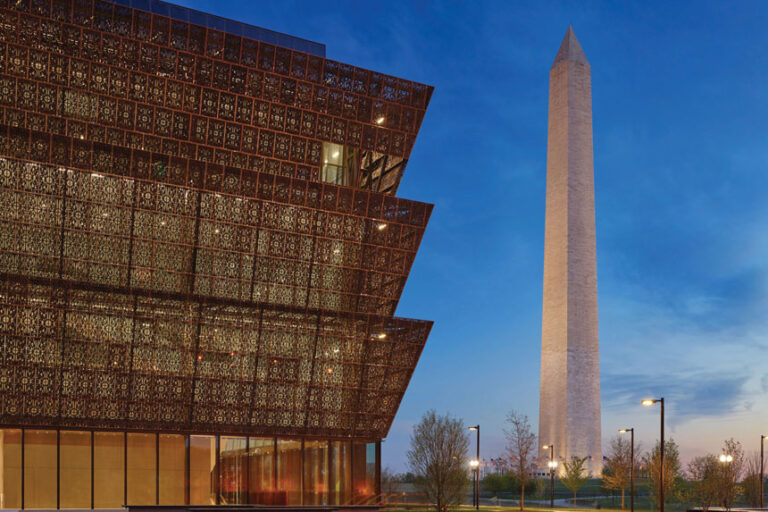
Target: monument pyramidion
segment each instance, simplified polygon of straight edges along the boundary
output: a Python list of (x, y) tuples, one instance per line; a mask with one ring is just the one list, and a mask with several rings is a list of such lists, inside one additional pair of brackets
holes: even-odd
[(586, 467), (591, 474), (599, 476), (602, 466), (597, 290), (594, 191), (593, 142), (590, 65), (571, 27), (569, 26), (550, 71), (547, 164), (546, 208), (539, 433), (539, 466), (546, 467), (551, 451), (542, 447), (554, 445), (553, 455), (561, 471), (563, 462), (574, 456), (587, 459)]

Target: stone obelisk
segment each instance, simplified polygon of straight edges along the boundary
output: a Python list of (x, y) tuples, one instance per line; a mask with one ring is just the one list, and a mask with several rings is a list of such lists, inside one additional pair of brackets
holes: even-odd
[(569, 26), (550, 71), (543, 300), (541, 380), (540, 386), (539, 463), (545, 468), (550, 453), (541, 446), (554, 444), (555, 458), (561, 463), (574, 456), (587, 459), (587, 469), (594, 475), (599, 475), (602, 467), (596, 255), (594, 192), (593, 143), (590, 65), (571, 27)]

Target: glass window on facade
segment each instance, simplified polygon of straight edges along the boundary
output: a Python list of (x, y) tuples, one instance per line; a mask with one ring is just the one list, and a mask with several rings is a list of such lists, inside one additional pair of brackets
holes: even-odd
[(61, 431), (59, 439), (60, 446), (59, 465), (60, 493), (60, 508), (79, 508), (84, 509), (91, 508), (91, 433), (83, 431)]
[(275, 498), (275, 505), (300, 505), (302, 496), (302, 472), (301, 440), (278, 439), (277, 444), (277, 490)]
[(247, 457), (246, 448), (247, 437), (231, 437), (221, 436), (220, 441), (220, 504), (247, 504)]
[(57, 508), (57, 431), (31, 430), (24, 430), (24, 500), (25, 508)]
[(190, 436), (190, 454), (189, 497), (191, 505), (209, 505), (216, 504), (215, 483), (216, 453), (216, 438), (213, 436)]
[(353, 478), (354, 484), (353, 490), (354, 494), (353, 498), (354, 504), (370, 504), (374, 502), (376, 494), (376, 443), (353, 443), (353, 449), (352, 453), (353, 459), (352, 465), (354, 472)]
[(180, 505), (185, 504), (186, 445), (186, 439), (184, 435), (166, 434), (160, 434), (159, 439), (158, 482), (159, 498), (159, 505)]
[(0, 429), (0, 509), (17, 509), (21, 507), (21, 429)]
[(127, 505), (153, 505), (157, 503), (156, 492), (157, 485), (156, 478), (156, 434), (129, 433), (126, 440), (127, 444)]
[(322, 181), (338, 185), (351, 185), (357, 171), (358, 159), (358, 155), (357, 151), (339, 144), (323, 142), (323, 166), (321, 172), (321, 177)]
[(304, 505), (327, 505), (328, 501), (328, 490), (329, 486), (328, 469), (328, 441), (306, 440), (304, 446)]
[(124, 479), (125, 434), (121, 432), (94, 432), (94, 462), (93, 467), (94, 473), (93, 477), (94, 485), (94, 508), (121, 508), (125, 500), (124, 485)]
[(273, 438), (257, 438), (251, 437), (249, 440), (249, 457), (249, 504), (270, 505), (274, 504), (274, 493), (275, 489), (274, 478), (275, 464), (274, 466), (275, 442)]
[(335, 505), (342, 505), (350, 502), (352, 493), (351, 460), (351, 451), (349, 442), (341, 441), (333, 441), (331, 444), (331, 450), (330, 475), (331, 479), (330, 496), (330, 504)]

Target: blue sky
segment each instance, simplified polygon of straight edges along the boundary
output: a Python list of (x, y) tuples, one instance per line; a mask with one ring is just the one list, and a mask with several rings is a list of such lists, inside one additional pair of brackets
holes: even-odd
[(658, 412), (638, 406), (643, 396), (664, 395), (668, 401), (668, 424), (686, 459), (704, 452), (719, 452), (723, 438), (736, 437), (751, 452), (768, 429), (768, 64), (768, 5), (764, 2), (396, 2), (370, 1), (277, 2), (177, 0), (180, 4), (324, 43), (329, 58), (426, 83), (436, 88), (398, 195), (435, 204), (435, 209), (398, 310), (400, 316), (435, 320), (434, 328), (383, 449), (384, 464), (399, 472), (406, 469), (405, 455), (412, 426), (429, 407), (483, 425), (482, 457), (501, 455), (505, 412), (516, 408), (537, 423), (545, 190), (548, 71), (567, 27), (571, 23), (592, 66), (599, 299), (604, 440), (611, 438), (618, 427), (635, 426), (639, 440), (648, 448), (657, 434)]

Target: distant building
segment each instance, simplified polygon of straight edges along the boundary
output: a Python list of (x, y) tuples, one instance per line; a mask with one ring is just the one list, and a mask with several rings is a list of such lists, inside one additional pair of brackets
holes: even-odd
[(335, 505), (376, 503), (380, 490), (380, 441), (387, 434), (431, 328), (431, 322), (393, 317), (433, 206), (395, 196), (432, 92), (432, 87), (327, 59), (323, 45), (154, 0), (1, 0), (0, 9), (0, 508), (116, 508), (125, 505)]

